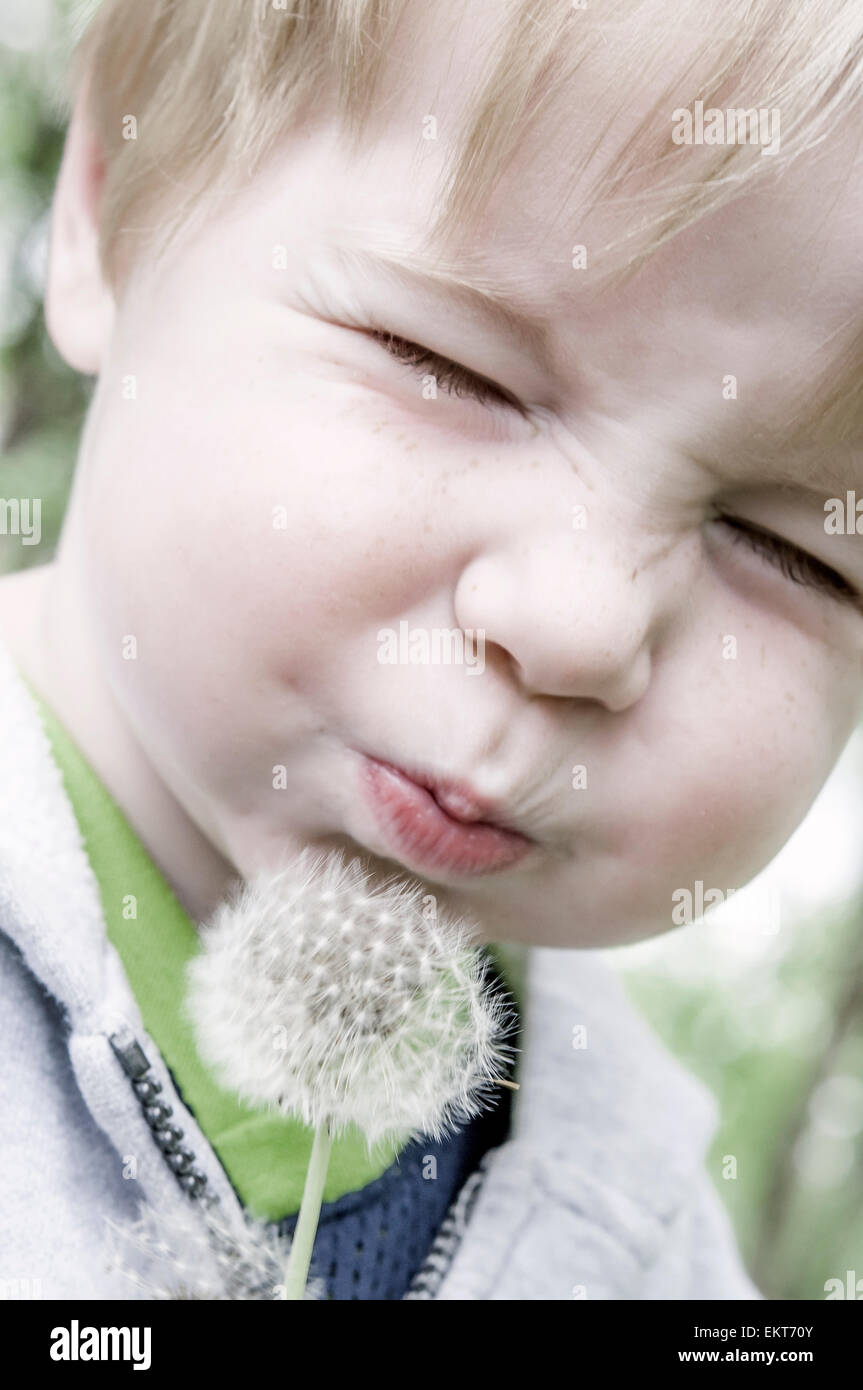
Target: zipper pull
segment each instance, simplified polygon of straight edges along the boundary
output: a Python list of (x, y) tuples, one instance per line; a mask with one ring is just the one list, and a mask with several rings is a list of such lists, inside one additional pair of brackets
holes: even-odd
[(114, 1052), (129, 1077), (134, 1081), (140, 1081), (151, 1066), (139, 1043), (129, 1034), (115, 1033), (108, 1038)]
[(172, 1108), (155, 1098), (162, 1089), (160, 1081), (146, 1075), (152, 1068), (141, 1046), (127, 1028), (109, 1036), (109, 1042), (123, 1069), (129, 1078), (155, 1142), (167, 1164), (188, 1196), (201, 1201), (208, 1206), (218, 1202), (218, 1196), (207, 1190), (208, 1176), (195, 1166), (195, 1153), (180, 1143), (184, 1136), (184, 1130), (168, 1122), (173, 1113)]

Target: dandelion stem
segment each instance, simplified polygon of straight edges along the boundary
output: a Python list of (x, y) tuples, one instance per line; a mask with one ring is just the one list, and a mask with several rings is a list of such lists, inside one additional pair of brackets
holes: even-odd
[(285, 1300), (299, 1300), (303, 1298), (315, 1240), (332, 1143), (332, 1123), (328, 1120), (317, 1126), (305, 1182), (299, 1215), (286, 1267), (283, 1296)]

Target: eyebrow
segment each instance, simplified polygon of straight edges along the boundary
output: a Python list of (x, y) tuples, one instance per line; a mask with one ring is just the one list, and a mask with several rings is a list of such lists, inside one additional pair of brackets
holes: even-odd
[(801, 394), (788, 418), (762, 429), (738, 446), (738, 456), (770, 468), (772, 476), (778, 483), (822, 496), (829, 487), (835, 492), (863, 485), (863, 328), (857, 328), (849, 341), (845, 341), (830, 364), (819, 372), (807, 390)]
[(835, 444), (831, 447), (816, 440), (808, 439), (782, 428), (761, 425), (750, 431), (736, 430), (722, 442), (718, 440), (711, 445), (705, 441), (695, 447), (691, 456), (702, 466), (734, 487), (753, 483), (807, 493), (821, 501), (828, 493), (844, 495), (845, 490), (863, 483), (863, 448)]
[(788, 438), (792, 446), (808, 438), (824, 447), (855, 449), (863, 455), (863, 325), (857, 322), (849, 342), (845, 342), (830, 365), (820, 373), (789, 422)]
[[(863, 466), (846, 457), (844, 465), (822, 455), (807, 460), (789, 447), (783, 448), (781, 443), (771, 442), (765, 445), (735, 446), (734, 452), (737, 465), (733, 471), (716, 458), (708, 458), (708, 465), (713, 472), (722, 474), (731, 486), (739, 486), (754, 482), (764, 486), (778, 487), (796, 493), (806, 493), (823, 502), (827, 495), (842, 495), (855, 484), (859, 487), (863, 472)], [(789, 463), (788, 456), (795, 452), (795, 459)], [(700, 450), (696, 457), (705, 458)]]
[(491, 277), (471, 274), (453, 263), (448, 267), (429, 264), (421, 255), (404, 248), (371, 247), (354, 244), (337, 244), (333, 250), (344, 267), (356, 270), (365, 275), (382, 275), (413, 293), (443, 295), (469, 312), (482, 318), (527, 350), (540, 362), (546, 362), (548, 353), (548, 331), (541, 321), (526, 309), (515, 307), (513, 294), (495, 286)]
[[(756, 442), (749, 438), (738, 443), (737, 454), (750, 467), (770, 469), (770, 482), (792, 489), (807, 491), (821, 497), (830, 488), (841, 491), (849, 486), (847, 469), (820, 455), (817, 460), (815, 478), (803, 478), (800, 457), (807, 445), (845, 454), (863, 452), (863, 365), (863, 330), (859, 330), (855, 341), (839, 355), (840, 371), (833, 362), (799, 402), (790, 420), (760, 431), (761, 438)], [(374, 247), (347, 235), (330, 248), (342, 266), (364, 275), (389, 277), (390, 281), (418, 295), (434, 293), (481, 317), (528, 352), (546, 370), (551, 370), (548, 327), (530, 308), (518, 302), (518, 290), (482, 272), (472, 273), (457, 261), (431, 263), (418, 251), (380, 239)]]

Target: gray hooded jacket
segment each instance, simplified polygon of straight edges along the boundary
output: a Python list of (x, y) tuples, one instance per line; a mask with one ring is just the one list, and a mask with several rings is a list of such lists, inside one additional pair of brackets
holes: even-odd
[[(0, 1294), (8, 1298), (137, 1299), (148, 1296), (106, 1259), (106, 1221), (125, 1224), (149, 1206), (181, 1224), (203, 1208), (201, 1191), (242, 1221), (242, 1209), (218, 1158), (172, 1083), (168, 1068), (144, 1026), (118, 956), (107, 935), (96, 881), (36, 707), (5, 649), (0, 647), (0, 1214)], [(510, 1139), (489, 1152), (454, 1204), (408, 1297), (459, 1300), (760, 1299), (744, 1269), (725, 1210), (703, 1164), (717, 1121), (716, 1103), (706, 1088), (681, 1067), (637, 1012), (600, 952), (531, 948), (526, 955), (522, 1049)], [(179, 1162), (170, 1130), (146, 1115), (147, 1082), (155, 1079), (195, 1161)], [(585, 1029), (586, 1047), (572, 1047), (575, 1027)]]

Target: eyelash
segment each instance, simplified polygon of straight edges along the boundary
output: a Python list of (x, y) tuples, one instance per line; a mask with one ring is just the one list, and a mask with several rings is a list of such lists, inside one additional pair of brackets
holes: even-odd
[(388, 354), (396, 360), (412, 367), (417, 371), (428, 370), (435, 376), (437, 383), (450, 395), (458, 397), (468, 397), (483, 405), (496, 402), (522, 412), (523, 408), (517, 399), (495, 383), (455, 362), (417, 344), (385, 330), (372, 330), (370, 336), (380, 344)]
[[(840, 601), (858, 603), (862, 596), (836, 571), (794, 544), (770, 533), (750, 526), (737, 518), (721, 514), (716, 519), (730, 528), (732, 541), (746, 545), (780, 570), (783, 575), (792, 582), (824, 592)], [(372, 330), (370, 335), (394, 359), (419, 371), (423, 369), (430, 370), (444, 390), (456, 397), (466, 396), (485, 406), (493, 401), (524, 412), (520, 402), (496, 384), (459, 364), (417, 344), (385, 330)]]
[(720, 514), (716, 519), (731, 528), (731, 538), (736, 543), (743, 543), (778, 568), (785, 577), (795, 583), (819, 590), (840, 601), (859, 603), (862, 596), (836, 571), (789, 541), (749, 525), (740, 519)]

